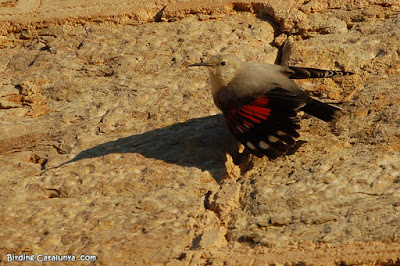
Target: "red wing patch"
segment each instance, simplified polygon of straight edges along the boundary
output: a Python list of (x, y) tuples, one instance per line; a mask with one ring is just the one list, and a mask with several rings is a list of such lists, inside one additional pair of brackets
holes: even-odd
[(303, 98), (283, 89), (276, 88), (255, 99), (243, 98), (242, 101), (247, 100), (247, 104), (240, 106), (228, 102), (226, 105), (221, 105), (227, 124), (235, 138), (239, 141), (253, 154), (260, 157), (265, 155), (271, 158), (275, 158), (285, 152), (296, 143), (295, 138), (299, 137), (299, 133), (296, 130), (300, 128), (300, 119), (297, 110), (306, 104)]
[(224, 112), (227, 122), (228, 126), (237, 134), (241, 134), (245, 133), (251, 129), (256, 125), (261, 123), (267, 120), (270, 115), (271, 111), (269, 107), (269, 102), (268, 97), (264, 95), (256, 99), (252, 102), (250, 104), (244, 105), (238, 108), (228, 110)]

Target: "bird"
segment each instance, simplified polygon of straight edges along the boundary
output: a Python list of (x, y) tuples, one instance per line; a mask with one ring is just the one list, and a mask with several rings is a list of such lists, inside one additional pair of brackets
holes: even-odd
[(301, 113), (305, 112), (325, 122), (335, 122), (345, 113), (338, 107), (313, 98), (300, 88), (292, 79), (327, 78), (352, 75), (354, 72), (327, 70), (294, 66), (288, 66), (255, 62), (245, 62), (235, 55), (229, 54), (212, 55), (208, 61), (187, 65), (190, 67), (203, 66), (208, 69), (212, 95), (215, 105), (222, 111), (229, 129), (233, 136), (244, 145), (247, 150), (258, 157), (266, 156), (270, 158), (276, 158), (285, 153), (296, 144), (296, 140), (300, 137), (299, 133)]

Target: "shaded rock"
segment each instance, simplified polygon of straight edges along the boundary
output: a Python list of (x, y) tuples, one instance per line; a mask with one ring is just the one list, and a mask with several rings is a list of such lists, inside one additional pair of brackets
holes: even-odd
[[(174, 265), (205, 264), (238, 265), (242, 264), (271, 265), (391, 264), (399, 262), (400, 202), (400, 151), (399, 30), (399, 2), (394, 0), (352, 2), (344, 0), (314, 1), (204, 1), (159, 1), (155, 2), (129, 1), (118, 5), (102, 0), (95, 3), (32, 1), (7, 1), (0, 4), (0, 141), (0, 226), (2, 230), (0, 249), (6, 254), (96, 254), (98, 264), (165, 264)], [(346, 78), (299, 81), (299, 85), (316, 98), (339, 105), (346, 113), (336, 124), (328, 124), (306, 116), (302, 119), (299, 146), (295, 152), (273, 160), (253, 159), (244, 172), (226, 152), (232, 149), (223, 117), (214, 105), (206, 81), (208, 72), (185, 67), (216, 53), (234, 53), (244, 60), (351, 71), (357, 74)]]

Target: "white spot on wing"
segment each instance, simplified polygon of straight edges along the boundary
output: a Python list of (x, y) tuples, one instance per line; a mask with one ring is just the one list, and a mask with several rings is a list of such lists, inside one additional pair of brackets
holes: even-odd
[(253, 144), (248, 141), (246, 144), (250, 149), (255, 150), (256, 150), (256, 148)]
[(269, 149), (270, 148), (270, 144), (269, 146), (266, 142), (263, 141), (260, 141), (259, 144), (259, 146), (263, 149)]
[(269, 137), (268, 135), (268, 140), (273, 143), (277, 142), (280, 140), (276, 137), (271, 135)]
[(242, 125), (249, 129), (250, 128), (251, 128), (249, 125), (245, 124)]
[(236, 129), (242, 134), (245, 132), (238, 126), (236, 126)]
[(286, 133), (280, 130), (276, 130), (278, 131), (276, 132), (279, 136), (283, 136), (288, 135)]

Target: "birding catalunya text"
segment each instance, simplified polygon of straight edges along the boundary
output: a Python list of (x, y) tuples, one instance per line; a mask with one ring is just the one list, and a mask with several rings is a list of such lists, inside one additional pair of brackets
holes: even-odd
[(23, 261), (30, 262), (36, 262), (34, 261), (41, 262), (67, 262), (72, 261), (70, 262), (77, 261), (96, 261), (98, 256), (94, 255), (81, 255), (78, 257), (74, 255), (58, 255), (60, 254), (52, 255), (42, 254), (34, 255), (22, 254), (18, 255), (12, 254), (6, 254), (6, 261), (9, 262), (25, 262)]

